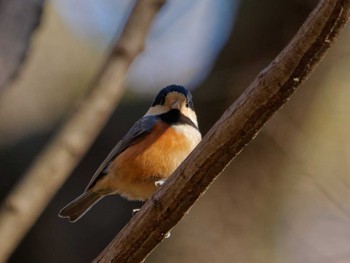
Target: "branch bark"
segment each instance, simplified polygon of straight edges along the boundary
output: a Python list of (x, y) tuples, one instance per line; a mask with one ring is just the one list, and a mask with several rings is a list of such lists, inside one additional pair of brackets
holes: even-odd
[(263, 70), (246, 90), (227, 110), (207, 134), (204, 139), (167, 181), (142, 208), (97, 258), (93, 262), (142, 262), (147, 256), (162, 240), (167, 232), (180, 221), (194, 203), (205, 191), (223, 170), (257, 134), (266, 122), (291, 96), (300, 85), (307, 78), (348, 21), (350, 0), (322, 0), (310, 15), (291, 42), (272, 62), (268, 67)]
[(0, 220), (0, 262), (5, 261), (44, 209), (48, 203), (83, 156), (112, 113), (123, 92), (122, 85), (129, 66), (135, 57), (143, 50), (146, 37), (154, 17), (165, 1), (161, 0), (140, 0), (135, 5), (122, 34), (119, 40), (112, 49), (109, 58), (102, 69), (91, 92), (72, 117), (68, 120), (49, 145), (39, 156), (15, 188), (6, 199), (1, 209)]
[(0, 90), (7, 86), (8, 82), (13, 79), (19, 70), (21, 65), (25, 58), (28, 49), (30, 45), (30, 40), (33, 33), (39, 24), (41, 19), (44, 0), (29, 1), (15, 0), (2, 0), (0, 3), (0, 79)]

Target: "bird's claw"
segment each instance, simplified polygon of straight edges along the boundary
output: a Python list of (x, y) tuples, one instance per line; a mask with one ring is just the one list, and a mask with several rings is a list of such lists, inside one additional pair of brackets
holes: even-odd
[(159, 181), (155, 181), (155, 186), (158, 187), (164, 184), (165, 182), (165, 180), (157, 180)]
[(139, 213), (140, 208), (137, 208), (132, 210), (132, 215), (135, 215), (138, 211)]

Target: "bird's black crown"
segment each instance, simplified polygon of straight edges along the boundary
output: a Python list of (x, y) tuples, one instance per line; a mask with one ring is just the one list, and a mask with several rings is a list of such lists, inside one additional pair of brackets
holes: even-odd
[(166, 96), (170, 93), (173, 92), (177, 92), (183, 94), (186, 98), (186, 106), (194, 110), (194, 107), (192, 99), (192, 95), (189, 90), (188, 91), (185, 87), (178, 85), (170, 85), (166, 87), (165, 87), (161, 90), (160, 91), (156, 97), (152, 105), (153, 106), (160, 105), (164, 105)]

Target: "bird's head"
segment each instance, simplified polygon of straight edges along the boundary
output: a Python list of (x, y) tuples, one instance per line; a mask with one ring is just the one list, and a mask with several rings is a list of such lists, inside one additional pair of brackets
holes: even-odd
[(188, 118), (197, 125), (198, 125), (191, 94), (190, 91), (183, 87), (178, 85), (171, 85), (162, 89), (157, 95), (150, 108), (145, 115), (160, 115), (168, 112), (174, 110), (178, 111), (182, 114)]

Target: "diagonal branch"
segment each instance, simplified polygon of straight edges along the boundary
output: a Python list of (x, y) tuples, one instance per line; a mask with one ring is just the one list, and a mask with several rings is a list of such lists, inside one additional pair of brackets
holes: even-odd
[(146, 37), (154, 17), (163, 4), (165, 0), (141, 0), (136, 3), (122, 34), (119, 40), (113, 48), (109, 57), (99, 75), (92, 91), (72, 117), (68, 120), (49, 145), (39, 156), (15, 188), (6, 199), (1, 209), (0, 218), (0, 262), (5, 261), (44, 209), (48, 203), (85, 153), (112, 113), (123, 92), (123, 82), (128, 69), (134, 58), (143, 50)]
[(198, 146), (166, 182), (142, 208), (97, 258), (95, 262), (142, 262), (164, 237), (167, 232), (178, 223), (190, 208), (231, 161), (256, 135), (269, 118), (286, 102), (301, 84), (310, 74), (348, 21), (350, 0), (322, 0), (305, 22), (289, 45), (275, 58), (269, 66), (262, 71), (247, 89), (229, 109), (221, 117), (204, 138)]
[(0, 79), (0, 90), (3, 89), (9, 85), (19, 72), (29, 50), (31, 45), (31, 39), (33, 34), (41, 22), (42, 11), (45, 0), (30, 1), (12, 0), (1, 0), (0, 3)]

